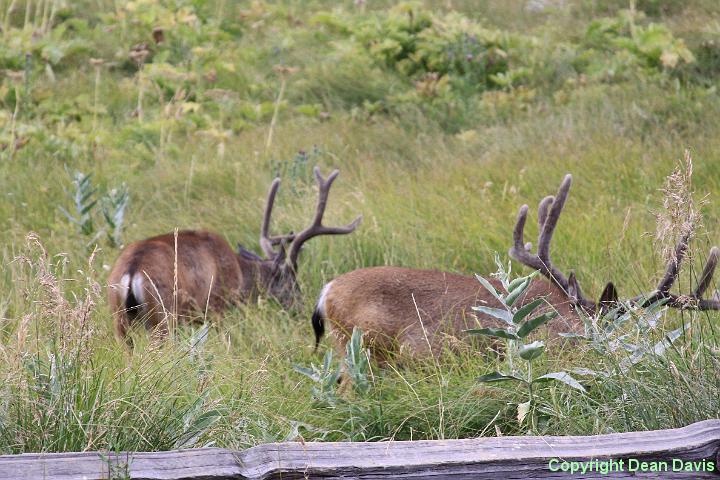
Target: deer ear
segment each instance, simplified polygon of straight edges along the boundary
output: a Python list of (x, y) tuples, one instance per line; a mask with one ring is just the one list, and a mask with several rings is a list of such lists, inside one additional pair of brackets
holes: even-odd
[(279, 268), (285, 262), (286, 256), (286, 240), (283, 239), (280, 244), (278, 251), (273, 259), (273, 263), (275, 268)]
[(244, 258), (251, 260), (261, 261), (263, 259), (253, 252), (248, 250), (242, 245), (238, 242), (237, 247), (238, 255)]
[(612, 282), (608, 282), (605, 287), (600, 297), (599, 302), (601, 309), (605, 310), (611, 305), (618, 302), (618, 294), (616, 288)]
[(574, 272), (571, 272), (568, 279), (568, 296), (575, 300), (579, 297), (580, 288)]

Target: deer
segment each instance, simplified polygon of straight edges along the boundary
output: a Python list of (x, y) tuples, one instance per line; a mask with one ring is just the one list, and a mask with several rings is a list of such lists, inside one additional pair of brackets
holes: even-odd
[(297, 234), (292, 232), (284, 235), (270, 235), (269, 231), (275, 198), (280, 184), (280, 178), (273, 179), (268, 193), (260, 233), (260, 245), (264, 258), (238, 244), (237, 254), (220, 234), (203, 230), (183, 230), (152, 237), (132, 243), (122, 250), (109, 275), (108, 282), (108, 300), (114, 319), (115, 337), (132, 345), (128, 333), (135, 325), (142, 324), (146, 330), (161, 338), (167, 336), (170, 317), (186, 322), (197, 318), (204, 312), (219, 312), (233, 305), (250, 302), (263, 295), (273, 298), (287, 310), (301, 303), (302, 297), (297, 279), (298, 259), (304, 244), (314, 237), (325, 235), (346, 235), (354, 232), (363, 219), (361, 215), (345, 226), (328, 227), (322, 224), (328, 199), (329, 191), (340, 171), (335, 170), (325, 179), (316, 165), (313, 171), (319, 190), (314, 217), (311, 224)]
[[(476, 278), (444, 271), (385, 266), (358, 269), (339, 276), (322, 287), (312, 318), (316, 350), (325, 331), (325, 323), (329, 322), (336, 349), (341, 356), (355, 326), (361, 329), (366, 345), (374, 357), (383, 362), (401, 350), (415, 357), (435, 356), (442, 348), (446, 340), (460, 337), (466, 329), (479, 327), (502, 327), (501, 321), (486, 314), (472, 311), (474, 306), (501, 307), (500, 303)], [(554, 312), (557, 316), (544, 326), (548, 337), (558, 339), (561, 333), (583, 333), (584, 325), (581, 316), (604, 315), (614, 308), (616, 314), (628, 305), (644, 307), (663, 300), (668, 306), (681, 309), (720, 310), (720, 300), (702, 298), (712, 279), (720, 253), (717, 247), (712, 248), (695, 290), (688, 296), (669, 292), (679, 274), (680, 264), (688, 248), (689, 235), (681, 238), (661, 280), (652, 293), (621, 301), (613, 282), (608, 282), (596, 303), (584, 296), (574, 272), (566, 276), (553, 263), (550, 253), (551, 241), (570, 190), (573, 177), (569, 174), (564, 177), (556, 195), (543, 198), (538, 207), (539, 230), (536, 253), (532, 253), (532, 243), (523, 241), (529, 206), (523, 205), (519, 210), (513, 232), (513, 242), (508, 255), (523, 265), (539, 272), (522, 296), (513, 304), (521, 307), (541, 298), (545, 300), (538, 312)], [(500, 292), (500, 280), (490, 277), (489, 283)]]

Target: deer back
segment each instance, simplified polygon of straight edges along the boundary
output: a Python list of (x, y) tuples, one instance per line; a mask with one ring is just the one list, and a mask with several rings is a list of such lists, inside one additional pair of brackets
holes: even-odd
[[(497, 308), (502, 306), (480, 283), (476, 278), (447, 272), (394, 267), (374, 267), (356, 270), (339, 276), (327, 285), (317, 306), (323, 318), (329, 321), (339, 349), (343, 349), (354, 327), (359, 327), (365, 334), (366, 341), (380, 358), (400, 349), (408, 350), (414, 354), (428, 354), (431, 347), (435, 352), (448, 337), (460, 338), (468, 328), (501, 326), (501, 321), (491, 316), (473, 311), (472, 307), (482, 305)], [(582, 325), (570, 299), (559, 288), (541, 279), (534, 279), (526, 292), (518, 301), (521, 306), (541, 297), (548, 302), (537, 310), (556, 310), (559, 316), (548, 325), (549, 334), (554, 336), (561, 332), (577, 331)], [(499, 289), (500, 281), (491, 278), (490, 283)]]
[(110, 306), (116, 317), (116, 334), (124, 337), (133, 319), (142, 317), (149, 329), (156, 328), (169, 313), (185, 316), (208, 309), (217, 310), (236, 300), (242, 291), (252, 289), (251, 280), (244, 275), (237, 255), (223, 238), (214, 233), (203, 231), (181, 231), (176, 234), (170, 233), (135, 242), (124, 249), (115, 264), (108, 279), (108, 293)]

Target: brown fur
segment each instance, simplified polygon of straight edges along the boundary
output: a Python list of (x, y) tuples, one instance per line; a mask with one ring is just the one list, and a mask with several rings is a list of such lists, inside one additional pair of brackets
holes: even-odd
[[(329, 323), (339, 353), (343, 353), (354, 327), (359, 327), (364, 333), (364, 340), (375, 356), (382, 359), (399, 350), (422, 356), (439, 353), (446, 338), (463, 336), (463, 330), (470, 328), (503, 326), (503, 322), (493, 317), (474, 311), (470, 307), (481, 305), (497, 308), (501, 305), (475, 278), (446, 272), (385, 266), (360, 269), (342, 275), (333, 280), (319, 308)], [(582, 330), (582, 323), (569, 298), (557, 287), (544, 279), (534, 279), (524, 296), (518, 300), (518, 305), (523, 305), (542, 297), (550, 304), (543, 309), (555, 309), (559, 315), (546, 326), (550, 337), (562, 332), (577, 332)], [(499, 280), (489, 279), (496, 289), (501, 290)]]
[[(127, 245), (117, 260), (108, 278), (108, 299), (114, 318), (116, 337), (124, 340), (133, 324), (141, 320), (149, 331), (155, 330), (161, 335), (166, 334), (168, 314), (176, 313), (181, 320), (199, 316), (207, 308), (211, 311), (219, 311), (234, 303), (252, 298), (262, 289), (270, 289), (272, 262), (236, 254), (225, 240), (217, 234), (205, 231), (180, 231), (177, 235), (177, 296), (174, 298), (175, 278), (175, 234), (170, 233), (154, 237)], [(129, 309), (128, 300), (136, 276), (140, 276), (142, 285), (140, 296), (143, 300), (138, 306)], [(122, 278), (127, 275), (129, 279), (130, 289), (122, 285)]]
[(339, 174), (336, 169), (325, 179), (317, 166), (313, 170), (318, 186), (318, 200), (312, 224), (296, 234), (270, 235), (270, 221), (275, 198), (280, 184), (280, 178), (274, 179), (269, 190), (260, 233), (260, 245), (265, 255), (264, 259), (240, 246), (238, 255), (218, 234), (205, 231), (184, 231), (157, 236), (134, 243), (124, 249), (111, 271), (108, 282), (109, 303), (113, 313), (117, 339), (128, 339), (128, 332), (135, 322), (143, 321), (145, 328), (164, 336), (168, 328), (168, 319), (177, 316), (184, 320), (194, 317), (206, 310), (219, 311), (231, 304), (252, 299), (259, 293), (264, 293), (274, 298), (287, 308), (301, 301), (296, 275), (299, 255), (303, 244), (312, 238), (324, 235), (343, 235), (352, 233), (362, 221), (362, 215), (346, 226), (330, 227), (322, 224), (330, 188)]

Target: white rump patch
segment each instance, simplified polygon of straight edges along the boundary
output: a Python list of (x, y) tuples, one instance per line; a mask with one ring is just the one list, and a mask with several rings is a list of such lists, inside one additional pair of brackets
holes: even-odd
[(143, 280), (143, 275), (136, 273), (132, 279), (132, 292), (137, 302), (141, 305), (145, 303), (144, 294), (143, 284), (144, 278)]
[(332, 285), (332, 281), (324, 286), (321, 291), (317, 304), (317, 309), (320, 314), (324, 317), (326, 317), (325, 306), (326, 299)]
[(128, 274), (124, 274), (121, 278), (119, 283), (112, 284), (108, 285), (114, 290), (119, 291), (124, 301), (127, 295), (128, 291), (130, 287), (130, 277)]

